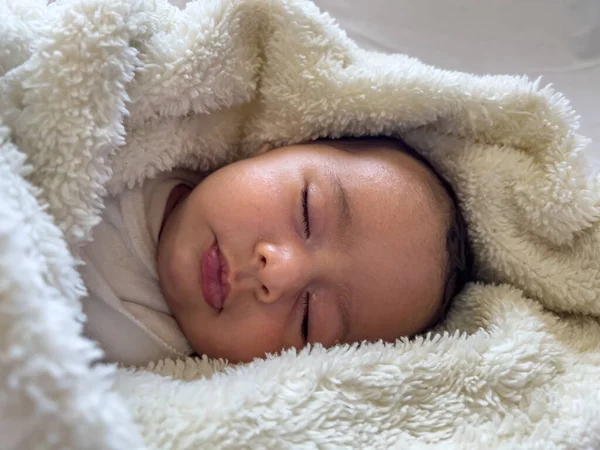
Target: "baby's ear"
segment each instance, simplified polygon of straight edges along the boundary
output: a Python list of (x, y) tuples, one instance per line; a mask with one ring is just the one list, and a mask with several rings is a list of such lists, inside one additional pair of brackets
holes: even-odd
[(265, 153), (273, 149), (274, 148), (273, 144), (269, 143), (264, 143), (254, 154), (254, 156), (260, 155)]

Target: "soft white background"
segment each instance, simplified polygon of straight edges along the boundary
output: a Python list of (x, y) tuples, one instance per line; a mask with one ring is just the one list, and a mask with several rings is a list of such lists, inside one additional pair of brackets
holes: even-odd
[[(386, 52), (401, 52), (417, 57), (427, 63), (444, 68), (481, 74), (525, 74), (535, 78), (542, 75), (544, 84), (551, 83), (571, 100), (581, 117), (581, 133), (595, 140), (590, 149), (593, 160), (600, 165), (600, 0), (314, 0), (316, 4), (336, 18), (349, 35), (363, 47)], [(187, 0), (172, 0), (174, 4), (183, 5)]]

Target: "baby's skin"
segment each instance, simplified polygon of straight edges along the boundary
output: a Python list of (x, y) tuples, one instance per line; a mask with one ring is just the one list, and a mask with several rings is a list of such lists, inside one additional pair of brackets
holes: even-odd
[(440, 309), (447, 260), (445, 241), (447, 208), (440, 206), (439, 198), (444, 195), (433, 174), (421, 163), (384, 141), (370, 143), (363, 149), (346, 150), (318, 141), (313, 143), (280, 148), (226, 166), (209, 175), (193, 190), (181, 185), (171, 192), (159, 241), (157, 260), (161, 288), (171, 310), (187, 339), (198, 353), (239, 362), (244, 362), (286, 349), (319, 343), (326, 347), (342, 343), (385, 340), (392, 341), (401, 336), (411, 336), (427, 328)]

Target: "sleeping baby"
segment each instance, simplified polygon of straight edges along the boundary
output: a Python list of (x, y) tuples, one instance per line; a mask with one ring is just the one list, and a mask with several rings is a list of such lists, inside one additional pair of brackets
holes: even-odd
[(93, 230), (93, 241), (83, 248), (82, 276), (90, 294), (83, 300), (86, 335), (99, 343), (108, 361), (138, 366), (160, 358), (202, 354), (241, 363), (286, 349), (318, 344), (328, 347), (338, 344), (380, 340), (389, 341), (421, 333), (436, 325), (444, 316), (452, 298), (468, 279), (471, 258), (465, 224), (450, 185), (436, 173), (432, 166), (402, 141), (384, 137), (318, 141), (275, 149), (226, 166), (205, 177), (187, 170), (165, 173), (139, 187), (106, 200), (102, 221)]

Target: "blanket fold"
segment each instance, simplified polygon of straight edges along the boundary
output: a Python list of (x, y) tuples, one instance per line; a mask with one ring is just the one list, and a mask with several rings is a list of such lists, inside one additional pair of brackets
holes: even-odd
[[(306, 0), (196, 0), (180, 11), (163, 0), (60, 0), (49, 5), (37, 0), (0, 0), (0, 324), (0, 420), (11, 433), (8, 448), (240, 448), (334, 447), (339, 448), (600, 448), (600, 176), (588, 174), (585, 151), (590, 142), (578, 134), (577, 116), (565, 98), (537, 80), (506, 76), (478, 76), (441, 70), (404, 55), (386, 55), (360, 50), (330, 17)], [(401, 137), (424, 154), (454, 186), (467, 220), (476, 255), (477, 281), (466, 288), (437, 333), (391, 344), (377, 343), (324, 349), (317, 346), (236, 367), (203, 358), (156, 362), (145, 368), (129, 369), (93, 364), (100, 350), (82, 335), (80, 299), (86, 292), (77, 271), (78, 249), (88, 241), (102, 211), (104, 197), (137, 185), (159, 173), (179, 166), (207, 172), (254, 152), (263, 145), (280, 146), (321, 137), (382, 135)]]

